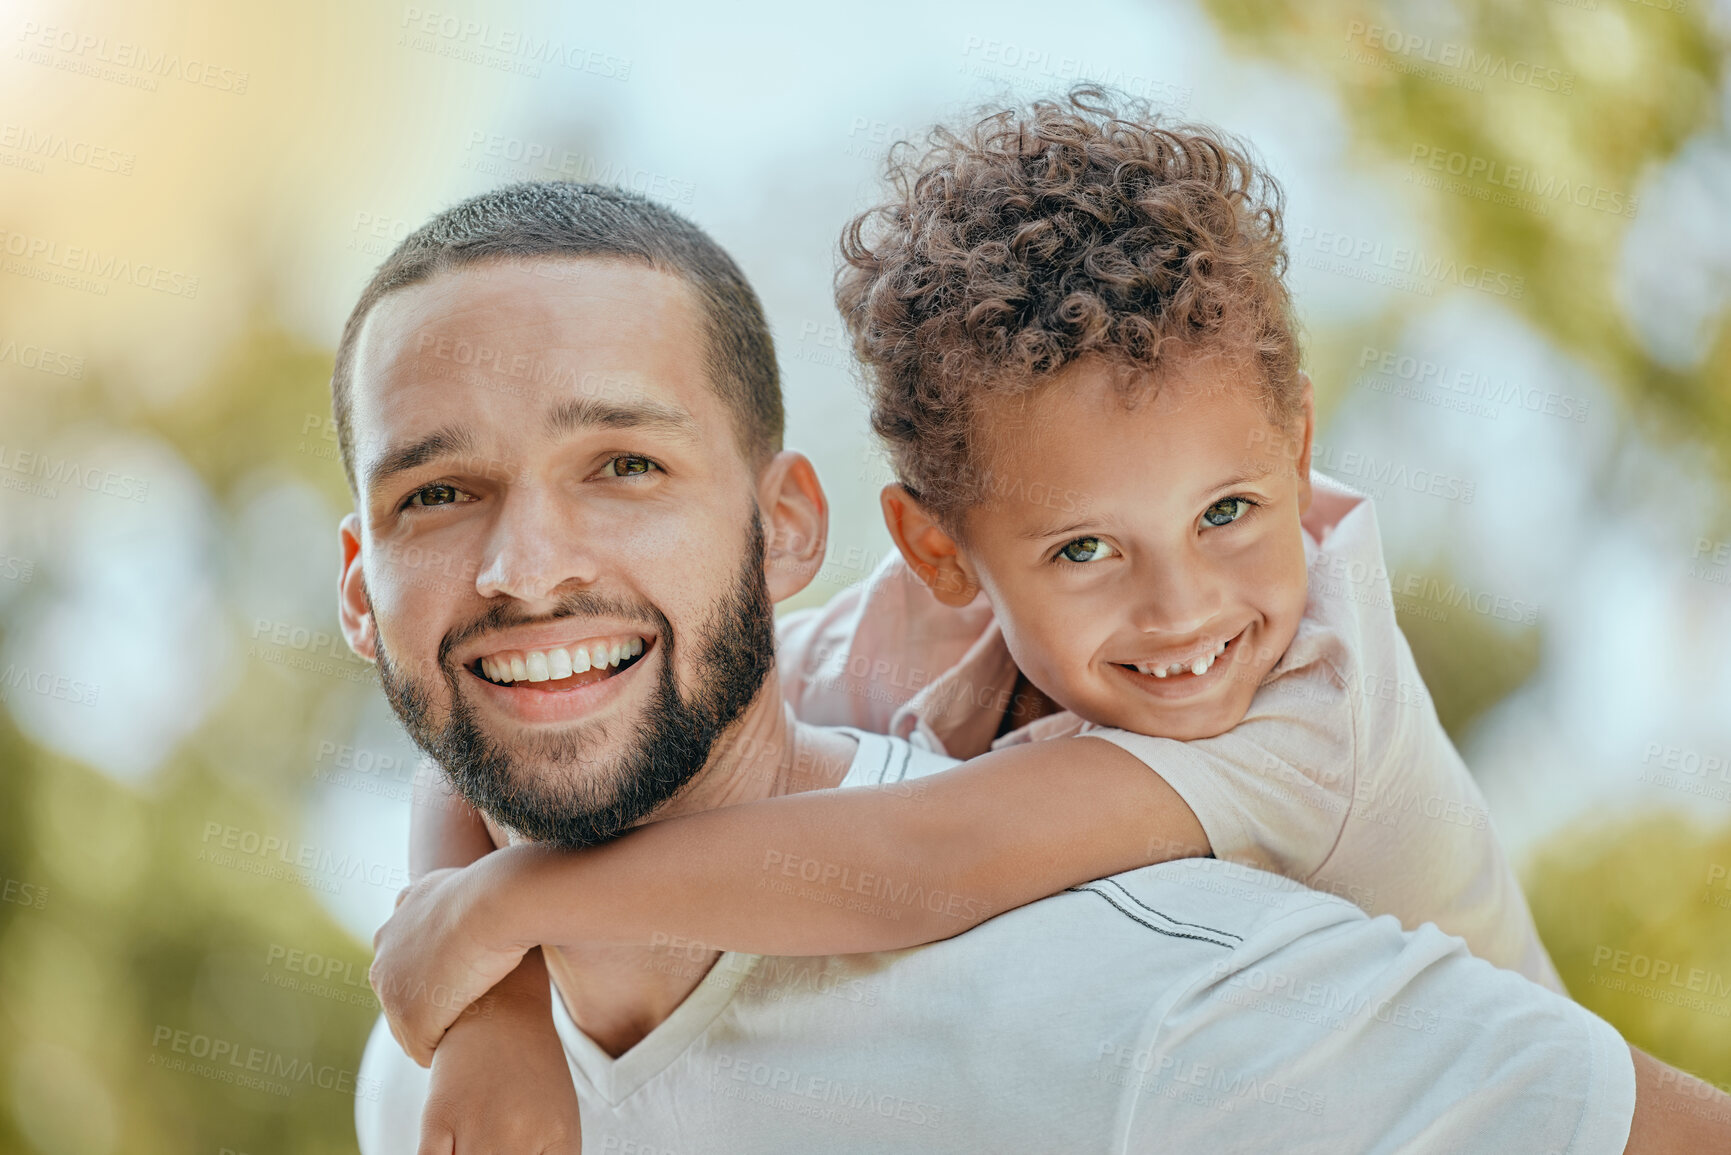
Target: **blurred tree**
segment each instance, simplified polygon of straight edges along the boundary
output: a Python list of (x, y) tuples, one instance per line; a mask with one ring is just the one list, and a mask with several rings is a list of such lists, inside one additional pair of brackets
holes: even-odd
[(1553, 839), (1535, 860), (1528, 877), (1530, 900), (1539, 929), (1573, 997), (1618, 1027), (1631, 1042), (1731, 1091), (1731, 828), (1706, 829), (1671, 812), (1642, 815), (1605, 814), (1582, 823)]
[[(1402, 166), (1408, 180), (1429, 170), (1411, 163), (1416, 147), (1513, 167), (1626, 198), (1637, 195), (1644, 177), (1693, 135), (1717, 124), (1728, 51), (1709, 25), (1708, 4), (1665, 5), (1603, 0), (1594, 5), (1463, 0), (1443, 8), (1372, 0), (1202, 0), (1231, 45), (1277, 62), (1337, 93), (1362, 159), (1374, 166)], [(1595, 209), (1550, 197), (1551, 210), (1542, 214), (1474, 195), (1419, 190), (1449, 255), (1525, 277), (1522, 296), (1499, 298), (1566, 350), (1590, 363), (1635, 412), (1672, 437), (1705, 443), (1731, 479), (1731, 329), (1720, 316), (1708, 354), (1699, 365), (1684, 370), (1663, 365), (1642, 345), (1616, 301), (1617, 263), (1632, 215), (1610, 210), (1608, 197)], [(1312, 372), (1323, 390), (1351, 378), (1351, 365), (1343, 360)], [(1387, 329), (1424, 303), (1389, 293)], [(1358, 347), (1335, 342), (1336, 357)]]

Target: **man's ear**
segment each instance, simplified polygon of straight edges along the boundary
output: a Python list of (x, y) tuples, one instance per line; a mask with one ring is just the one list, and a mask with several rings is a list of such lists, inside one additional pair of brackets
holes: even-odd
[(1301, 393), (1301, 427), (1298, 432), (1299, 455), (1297, 460), (1299, 509), (1301, 515), (1308, 510), (1312, 499), (1312, 489), (1310, 477), (1315, 418), (1312, 382), (1306, 373), (1299, 371), (1298, 376)]
[(887, 529), (908, 565), (942, 604), (954, 607), (967, 606), (978, 594), (980, 587), (957, 543), (903, 486), (891, 482), (881, 492), (880, 501)]
[(361, 524), (358, 514), (351, 512), (342, 519), (339, 529), (340, 544), (342, 556), (338, 587), (339, 620), (345, 639), (357, 655), (368, 661), (376, 661), (376, 627), (364, 581), (360, 557), (361, 549)]
[(802, 453), (786, 449), (778, 453), (763, 470), (759, 478), (758, 499), (766, 537), (766, 577), (771, 600), (777, 603), (803, 590), (815, 576), (823, 562), (827, 541), (828, 503), (811, 461)]

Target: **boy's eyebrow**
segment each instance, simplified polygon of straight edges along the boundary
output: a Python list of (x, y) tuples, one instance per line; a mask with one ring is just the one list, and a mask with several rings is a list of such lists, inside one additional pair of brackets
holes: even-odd
[[(1276, 472), (1278, 461), (1257, 466), (1245, 465), (1236, 472), (1212, 485), (1206, 492), (1212, 493), (1263, 479)], [(1024, 532), (1021, 536), (1028, 540), (1040, 540), (1078, 533), (1097, 523), (1088, 521), (1073, 521), (1050, 529), (1036, 528)]]
[(365, 491), (370, 494), (376, 491), (385, 481), (398, 474), (417, 468), (435, 459), (462, 454), (473, 454), (475, 443), (473, 435), (466, 427), (446, 425), (410, 443), (391, 449), (368, 468), (365, 483)]
[(1038, 540), (1076, 533), (1090, 525), (1088, 521), (1077, 521), (1049, 529), (1036, 528), (1025, 532), (1021, 535), (1027, 540)]
[(1210, 491), (1215, 491), (1263, 479), (1275, 472), (1278, 462), (1265, 461), (1261, 466), (1244, 465), (1239, 471), (1215, 484)]

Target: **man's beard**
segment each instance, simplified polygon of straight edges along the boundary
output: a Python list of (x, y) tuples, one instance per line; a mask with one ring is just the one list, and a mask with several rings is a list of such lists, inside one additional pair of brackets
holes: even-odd
[[(761, 520), (754, 509), (744, 560), (733, 587), (716, 605), (695, 644), (694, 693), (682, 698), (675, 680), (677, 642), (666, 617), (653, 607), (616, 601), (583, 590), (566, 596), (550, 617), (527, 618), (499, 604), (471, 624), (449, 632), (442, 641), (437, 662), (449, 689), (451, 712), (442, 729), (432, 724), (426, 690), (391, 664), (381, 638), (377, 648), (378, 668), (387, 700), (418, 746), (442, 765), (453, 787), (473, 806), (526, 838), (574, 849), (603, 843), (645, 818), (687, 784), (707, 762), (715, 742), (755, 699), (772, 665), (775, 644), (773, 611), (764, 574), (765, 542)], [(529, 741), (525, 759), (481, 730), (461, 682), (468, 674), (451, 663), (449, 654), (463, 639), (500, 628), (585, 614), (636, 620), (652, 626), (661, 652), (658, 680), (641, 720), (622, 720), (633, 732), (622, 755), (609, 764), (585, 753), (608, 738), (605, 726), (591, 723), (586, 732), (539, 735)]]

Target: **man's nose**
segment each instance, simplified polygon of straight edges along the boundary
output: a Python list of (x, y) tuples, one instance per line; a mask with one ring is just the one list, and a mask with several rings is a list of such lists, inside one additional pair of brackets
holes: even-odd
[(1137, 599), (1131, 622), (1141, 631), (1183, 635), (1200, 631), (1217, 615), (1222, 603), (1221, 586), (1204, 562), (1192, 557), (1154, 559), (1136, 568), (1132, 578), (1137, 584)]
[(569, 583), (591, 585), (599, 574), (593, 549), (597, 536), (584, 530), (580, 511), (557, 501), (552, 493), (523, 487), (506, 494), (490, 532), (477, 577), (477, 592), (483, 597), (508, 596), (528, 604), (531, 609), (550, 609), (557, 601), (557, 590)]

